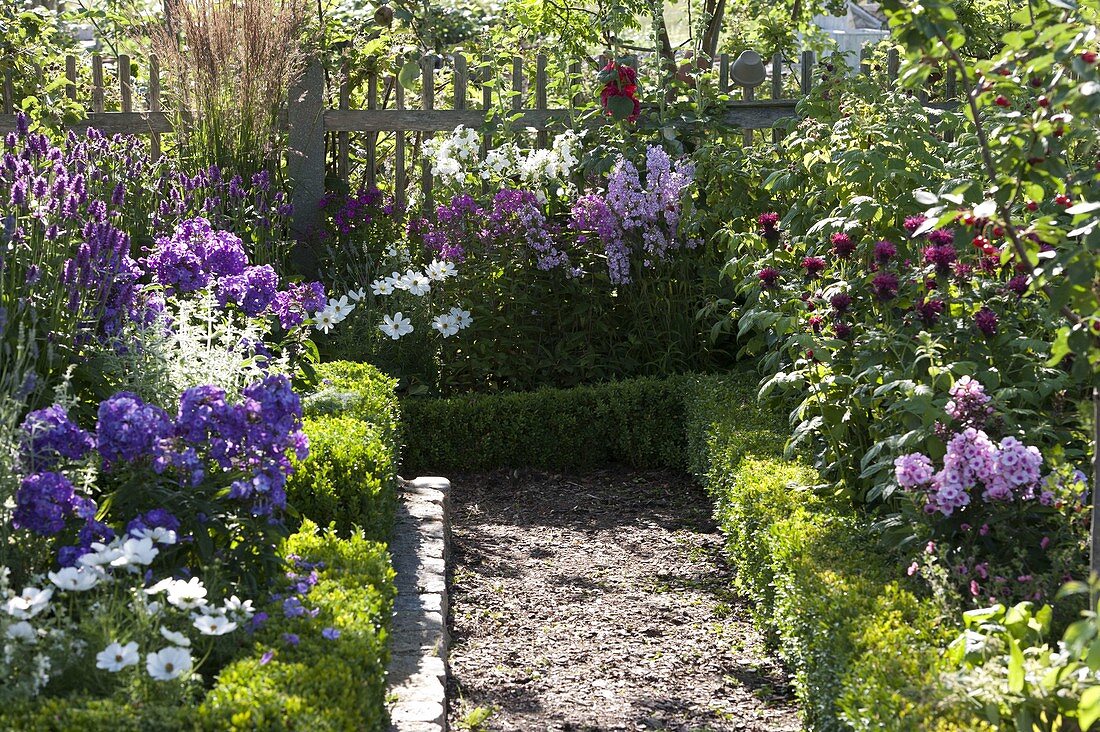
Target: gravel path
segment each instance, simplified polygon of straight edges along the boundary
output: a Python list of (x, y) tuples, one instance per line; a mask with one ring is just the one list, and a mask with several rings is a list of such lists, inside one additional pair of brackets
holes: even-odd
[(451, 729), (496, 730), (511, 732), (644, 730), (695, 731), (755, 730), (777, 732), (800, 730), (799, 716), (783, 671), (767, 653), (740, 600), (730, 590), (730, 580), (708, 499), (689, 478), (674, 473), (606, 471), (580, 477), (502, 472), (453, 479), (453, 642), (451, 654)]

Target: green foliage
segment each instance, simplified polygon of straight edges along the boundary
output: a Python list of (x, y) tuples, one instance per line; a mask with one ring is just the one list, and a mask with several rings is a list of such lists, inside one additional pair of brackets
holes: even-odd
[(118, 702), (112, 699), (81, 697), (41, 697), (30, 702), (22, 703), (0, 714), (0, 728), (25, 732), (143, 732), (154, 729), (164, 732), (172, 732), (197, 729), (194, 720), (194, 708), (172, 704), (137, 704)]
[(403, 402), (406, 463), (412, 473), (483, 470), (501, 467), (524, 467), (573, 471), (615, 462), (642, 467), (683, 467), (683, 379), (638, 379), (570, 389), (541, 389), (535, 392), (463, 396), (437, 400), (410, 398)]
[[(309, 594), (310, 604), (321, 609), (318, 618), (285, 618), (276, 606), (271, 612), (271, 619), (258, 634), (252, 654), (227, 666), (199, 710), (203, 728), (223, 730), (290, 730), (295, 729), (328, 730), (385, 729), (389, 721), (385, 706), (385, 669), (388, 661), (387, 630), (394, 597), (393, 573), (384, 544), (370, 541), (357, 534), (344, 540), (331, 531), (321, 532), (309, 521), (299, 533), (286, 540), (285, 553), (325, 563), (318, 583)], [(332, 641), (319, 634), (322, 627), (336, 628), (341, 634)], [(283, 633), (296, 633), (301, 641), (294, 647), (280, 640)], [(265, 664), (262, 654), (275, 649), (274, 657)]]
[[(1053, 644), (1055, 613), (1050, 605), (1036, 606), (1028, 601), (1010, 607), (1000, 604), (963, 613), (965, 629), (950, 646), (948, 657), (955, 670), (944, 677), (950, 686), (952, 703), (966, 708), (998, 729), (1030, 732), (1034, 730), (1091, 729), (1100, 716), (1100, 685), (1095, 672), (1100, 669), (1100, 624), (1096, 611), (1083, 610), (1079, 620), (1067, 626), (1058, 644)], [(1066, 585), (1059, 597), (1064, 605), (1067, 597), (1092, 594), (1091, 607), (1095, 607), (1098, 587), (1077, 582)]]
[(302, 516), (324, 526), (333, 523), (342, 536), (356, 526), (374, 540), (386, 540), (392, 528), (396, 499), (396, 445), (386, 439), (379, 427), (354, 417), (336, 416), (305, 419), (304, 429), (310, 442), (310, 453), (306, 461), (294, 461), (295, 473), (289, 477), (287, 485), (288, 504)]
[(306, 417), (345, 415), (357, 418), (374, 426), (383, 439), (396, 444), (399, 418), (399, 406), (395, 393), (396, 381), (369, 364), (344, 361), (334, 361), (318, 365), (315, 372), (318, 380), (317, 389), (303, 400), (303, 412)]
[(896, 39), (906, 47), (910, 63), (902, 78), (911, 86), (923, 83), (936, 67), (949, 67), (970, 89), (964, 98), (965, 132), (972, 136), (981, 161), (969, 175), (919, 193), (929, 215), (945, 221), (966, 213), (1004, 230), (1007, 244), (1001, 252), (1001, 261), (1015, 263), (1036, 278), (1032, 290), (1044, 298), (1059, 330), (1051, 351), (1052, 364), (1074, 353), (1071, 370), (1078, 379), (1092, 379), (1100, 364), (1100, 340), (1096, 336), (1100, 319), (1100, 296), (1096, 287), (1095, 249), (1100, 239), (1100, 170), (1096, 165), (1100, 95), (1100, 71), (1097, 20), (1100, 10), (1098, 2), (1035, 2), (1017, 11), (1011, 20), (1021, 27), (1003, 37), (1004, 48), (988, 61), (972, 62), (957, 52), (971, 39), (952, 2), (916, 2), (885, 2)]
[(15, 0), (0, 4), (0, 69), (11, 74), (12, 94), (15, 108), (23, 110), (45, 124), (56, 125), (76, 117), (78, 106), (66, 97), (65, 54), (76, 52), (76, 41), (66, 29), (62, 14), (49, 9), (43, 4)]

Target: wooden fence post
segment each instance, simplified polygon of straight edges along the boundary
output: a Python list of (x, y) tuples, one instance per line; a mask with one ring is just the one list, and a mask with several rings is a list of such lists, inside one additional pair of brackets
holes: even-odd
[(310, 61), (301, 77), (289, 90), (288, 107), (288, 143), (287, 170), (292, 192), (293, 215), (292, 231), (299, 240), (316, 231), (320, 222), (320, 203), (325, 191), (324, 73), (320, 62), (315, 59)]

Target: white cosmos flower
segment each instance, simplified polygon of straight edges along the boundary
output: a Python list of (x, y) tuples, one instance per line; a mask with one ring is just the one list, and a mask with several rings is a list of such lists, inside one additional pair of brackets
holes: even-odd
[(21, 594), (13, 597), (6, 602), (5, 607), (8, 614), (20, 620), (27, 620), (37, 615), (48, 606), (53, 593), (53, 588), (38, 589), (34, 587), (26, 587)]
[(455, 321), (460, 330), (469, 327), (472, 323), (472, 319), (470, 311), (457, 307), (452, 307), (449, 313)]
[(432, 327), (440, 333), (445, 339), (459, 332), (460, 328), (452, 315), (448, 313), (434, 317)]
[(414, 272), (409, 277), (407, 290), (415, 296), (422, 296), (428, 294), (431, 289), (431, 281), (424, 273)]
[(109, 544), (104, 544), (99, 542), (95, 542), (90, 545), (91, 551), (81, 556), (78, 563), (84, 566), (91, 567), (102, 567), (110, 564), (122, 554), (119, 541), (115, 540)]
[(381, 279), (381, 278), (371, 283), (372, 293), (377, 296), (386, 296), (392, 294), (395, 289), (392, 278)]
[(145, 592), (154, 594), (153, 589), (164, 585), (159, 591), (166, 591), (168, 603), (181, 609), (194, 609), (206, 604), (207, 589), (203, 585), (202, 581), (197, 577), (193, 577), (189, 580), (166, 580), (168, 584), (159, 583)]
[(254, 609), (251, 600), (240, 600), (236, 595), (232, 595), (224, 601), (223, 610), (226, 614), (241, 618), (250, 618), (254, 613)]
[(190, 672), (192, 665), (192, 659), (190, 653), (183, 648), (173, 647), (167, 647), (155, 653), (148, 654), (146, 658), (146, 670), (154, 680), (165, 681), (172, 680)]
[(236, 622), (233, 622), (223, 615), (198, 615), (193, 617), (193, 624), (196, 629), (204, 635), (213, 636), (220, 636), (233, 631), (238, 627)]
[(394, 340), (398, 340), (405, 335), (413, 331), (413, 327), (409, 318), (404, 317), (403, 313), (399, 311), (395, 313), (392, 317), (388, 315), (384, 316), (384, 321), (379, 327), (383, 332)]
[(130, 538), (125, 540), (120, 548), (119, 556), (110, 562), (112, 567), (134, 567), (150, 565), (159, 552), (151, 538), (146, 537), (142, 538)]
[(449, 277), (457, 276), (457, 271), (455, 266), (451, 261), (434, 259), (426, 268), (425, 273), (429, 280), (438, 281), (442, 281)]
[(394, 271), (388, 279), (392, 284), (395, 289), (408, 290), (410, 285), (411, 275), (415, 273), (412, 269), (403, 275), (404, 274)]
[(33, 644), (37, 641), (37, 634), (33, 626), (28, 621), (19, 621), (9, 626), (5, 633), (6, 637), (12, 640)]
[(338, 299), (333, 298), (329, 300), (327, 308), (332, 313), (336, 323), (343, 321), (354, 309), (355, 305), (349, 303), (347, 294)]
[(133, 536), (140, 539), (147, 538), (156, 543), (167, 545), (174, 545), (179, 540), (175, 531), (162, 526), (158, 526), (151, 528), (145, 527), (134, 532)]
[(167, 628), (162, 626), (159, 631), (162, 637), (177, 646), (184, 647), (190, 647), (191, 643), (190, 639), (183, 633), (172, 631)]
[(364, 288), (360, 287), (353, 290), (349, 290), (346, 296), (350, 298), (353, 302), (357, 303), (367, 296)]
[(326, 334), (327, 334), (334, 328), (338, 321), (336, 320), (334, 314), (327, 308), (318, 312), (314, 317), (314, 328)]
[(135, 665), (139, 662), (138, 645), (135, 641), (122, 645), (117, 642), (113, 642), (96, 655), (96, 667), (113, 673), (118, 672), (127, 667)]
[(48, 577), (52, 583), (62, 590), (71, 591), (86, 591), (97, 585), (102, 575), (96, 570), (90, 567), (65, 567), (56, 572), (48, 572)]

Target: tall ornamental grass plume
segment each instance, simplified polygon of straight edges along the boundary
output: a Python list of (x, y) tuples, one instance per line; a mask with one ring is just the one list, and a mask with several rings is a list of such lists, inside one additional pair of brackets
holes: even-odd
[(302, 40), (306, 16), (304, 0), (178, 0), (173, 3), (175, 23), (154, 30), (152, 41), (167, 73), (166, 88), (178, 115), (188, 109), (197, 117), (177, 126), (180, 158), (204, 168), (215, 164), (244, 175), (277, 165), (282, 147), (278, 118), (290, 84), (297, 79), (303, 66)]

